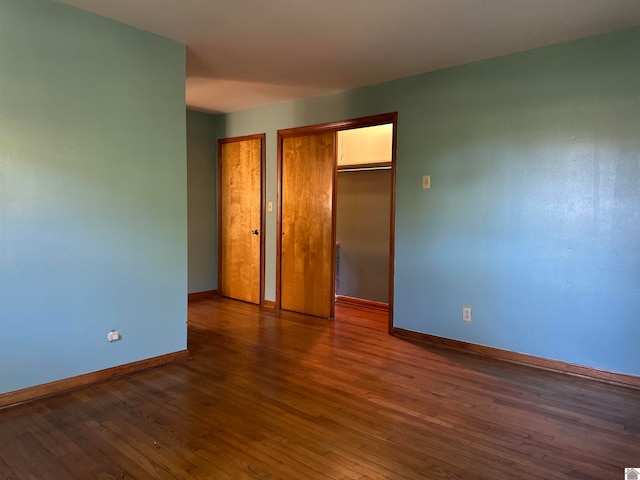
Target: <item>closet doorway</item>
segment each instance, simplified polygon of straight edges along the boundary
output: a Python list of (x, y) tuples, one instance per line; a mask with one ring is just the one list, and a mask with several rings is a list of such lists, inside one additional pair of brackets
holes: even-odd
[(384, 124), (337, 132), (336, 237), (336, 302), (371, 307), (387, 310), (389, 301), (389, 266), (390, 262), (392, 161), (393, 139), (393, 124)]
[[(397, 112), (364, 118), (278, 131), (278, 226), (276, 276), (276, 304), (280, 308), (325, 318), (335, 318), (336, 278), (339, 272), (337, 236), (338, 175), (338, 160), (339, 132), (380, 125), (388, 125), (391, 130), (391, 158), (386, 158), (382, 161), (369, 161), (359, 167), (370, 171), (386, 172), (386, 180), (378, 180), (387, 183), (385, 190), (389, 193), (388, 208), (379, 219), (387, 222), (386, 256), (387, 268), (382, 270), (387, 280), (381, 288), (387, 291), (386, 297), (389, 313), (389, 332), (392, 327), (393, 297), (393, 270), (395, 187), (395, 169)], [(384, 304), (384, 296), (376, 296), (377, 300), (362, 300)]]

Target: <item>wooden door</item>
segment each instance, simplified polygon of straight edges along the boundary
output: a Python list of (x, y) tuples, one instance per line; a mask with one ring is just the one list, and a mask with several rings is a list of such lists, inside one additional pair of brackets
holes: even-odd
[(280, 278), (280, 308), (325, 318), (333, 318), (335, 309), (335, 218), (333, 212), (336, 170), (335, 163), (335, 132), (303, 136), (286, 137), (282, 138), (281, 235)]
[(261, 303), (263, 278), (261, 261), (263, 249), (262, 189), (263, 149), (263, 135), (224, 140), (219, 141), (219, 169), (218, 173), (219, 185), (219, 293), (224, 296), (257, 304)]

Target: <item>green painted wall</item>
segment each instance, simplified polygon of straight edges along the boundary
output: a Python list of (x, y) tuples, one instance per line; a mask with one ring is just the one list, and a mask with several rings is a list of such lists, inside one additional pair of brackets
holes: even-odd
[[(276, 134), (280, 129), (399, 111), (398, 142), (395, 274), (395, 326), (402, 328), (593, 367), (640, 375), (640, 321), (640, 157), (640, 29), (632, 29), (332, 95), (274, 105), (219, 117), (218, 133), (223, 137), (266, 132), (267, 201), (276, 201)], [(266, 299), (275, 298), (276, 212), (267, 214), (266, 249)], [(463, 304), (473, 306), (473, 321), (465, 324), (461, 318)], [(432, 189), (421, 189), (421, 176), (431, 175)]]
[[(184, 46), (54, 2), (27, 0), (1, 0), (0, 5), (0, 393), (19, 389), (186, 349), (187, 237)], [(105, 336), (110, 329), (120, 329), (123, 340), (109, 345)]]
[(217, 145), (215, 129), (217, 119), (214, 115), (188, 110), (186, 123), (187, 127), (188, 207), (188, 292), (193, 293), (217, 289)]

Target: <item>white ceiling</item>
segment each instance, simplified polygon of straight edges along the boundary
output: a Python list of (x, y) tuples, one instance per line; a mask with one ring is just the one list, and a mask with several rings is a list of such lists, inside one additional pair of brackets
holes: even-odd
[(640, 25), (640, 0), (107, 0), (59, 0), (59, 1), (177, 41), (187, 45), (186, 99), (189, 107), (208, 112), (231, 112), (292, 99), (326, 94), (533, 48)]

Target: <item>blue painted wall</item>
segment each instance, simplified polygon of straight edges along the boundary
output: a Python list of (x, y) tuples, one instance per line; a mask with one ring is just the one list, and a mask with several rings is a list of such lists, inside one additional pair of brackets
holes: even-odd
[(188, 293), (204, 292), (217, 289), (218, 273), (217, 260), (217, 158), (216, 115), (187, 110), (186, 124), (187, 130), (187, 167), (188, 215)]
[[(0, 4), (0, 393), (6, 392), (185, 349), (186, 337), (187, 255), (184, 71), (185, 57), (184, 46), (57, 3), (28, 0), (3, 0)], [(105, 338), (109, 330), (116, 328), (121, 331), (123, 339), (110, 345)]]
[[(219, 130), (228, 136), (267, 132), (267, 201), (276, 201), (276, 131), (280, 129), (395, 111), (399, 111), (395, 268), (395, 323), (397, 327), (583, 365), (640, 375), (640, 113), (640, 29), (632, 29), (332, 95), (285, 103), (219, 117)], [(266, 299), (275, 299), (275, 212), (267, 214)], [(473, 322), (465, 324), (460, 317), (465, 303), (473, 306)], [(421, 175), (431, 175), (432, 189), (421, 190)]]

